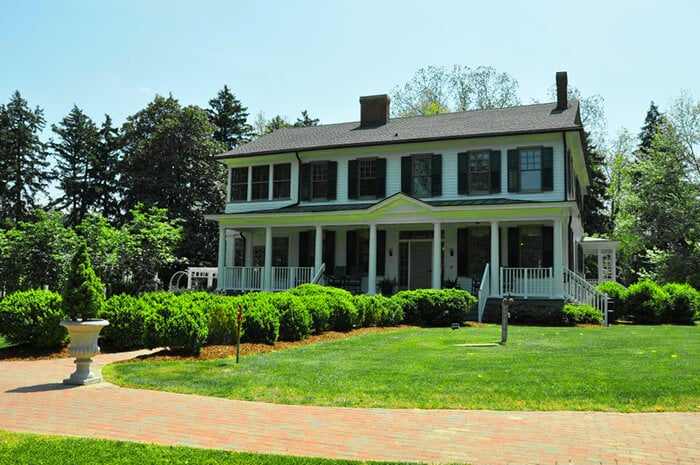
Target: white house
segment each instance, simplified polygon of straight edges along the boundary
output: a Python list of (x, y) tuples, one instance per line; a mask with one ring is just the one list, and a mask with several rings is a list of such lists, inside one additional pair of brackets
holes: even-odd
[(360, 122), (281, 129), (216, 157), (228, 167), (228, 194), (225, 212), (207, 217), (220, 223), (218, 286), (221, 291), (282, 290), (306, 282), (329, 282), (373, 295), (381, 279), (396, 279), (399, 289), (441, 288), (446, 281), (456, 281), (464, 289), (480, 294), (480, 313), (487, 299), (509, 294), (529, 298), (591, 300), (592, 287), (582, 279), (583, 263), (581, 205), (589, 183), (578, 102), (567, 98), (567, 73), (556, 73), (557, 102), (406, 118), (390, 118), (390, 98), (386, 95), (360, 97)]

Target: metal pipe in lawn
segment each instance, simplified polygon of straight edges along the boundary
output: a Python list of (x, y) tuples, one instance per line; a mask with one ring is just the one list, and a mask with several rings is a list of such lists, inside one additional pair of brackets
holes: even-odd
[(500, 344), (503, 345), (507, 342), (508, 322), (509, 314), (509, 307), (514, 304), (514, 300), (509, 293), (507, 296), (502, 299), (501, 307), (502, 311), (502, 335)]

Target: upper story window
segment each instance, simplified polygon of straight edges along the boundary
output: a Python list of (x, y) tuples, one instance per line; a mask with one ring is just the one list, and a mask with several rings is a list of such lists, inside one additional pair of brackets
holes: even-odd
[(329, 161), (315, 162), (302, 164), (301, 169), (301, 200), (336, 200), (337, 178), (337, 162)]
[(231, 168), (230, 197), (230, 201), (234, 202), (237, 201), (247, 201), (248, 172), (248, 167), (242, 167), (240, 168)]
[(550, 147), (536, 147), (532, 148), (523, 148), (508, 151), (508, 188), (509, 192), (534, 192), (549, 191), (553, 190), (553, 149)]
[(348, 161), (348, 198), (355, 199), (384, 198), (386, 189), (386, 159), (382, 158), (363, 158), (355, 160)]
[(402, 157), (402, 166), (401, 170), (402, 182), (402, 191), (416, 197), (423, 197), (440, 196), (442, 192), (442, 159), (440, 154), (421, 154)]
[(458, 193), (461, 195), (474, 195), (494, 193), (498, 193), (501, 189), (500, 185), (501, 151), (480, 150), (458, 154)]
[(290, 198), (291, 172), (291, 163), (286, 163), (284, 164), (279, 164), (273, 165), (273, 199), (286, 199)]
[(268, 200), (269, 196), (269, 168), (268, 164), (263, 166), (254, 166), (252, 169), (252, 200)]
[(311, 199), (327, 199), (328, 169), (328, 163), (311, 163)]

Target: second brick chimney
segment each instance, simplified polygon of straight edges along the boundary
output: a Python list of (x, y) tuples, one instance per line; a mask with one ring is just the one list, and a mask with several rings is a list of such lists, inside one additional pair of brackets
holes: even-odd
[(556, 109), (562, 111), (568, 108), (568, 94), (567, 90), (568, 82), (567, 74), (564, 70), (564, 72), (557, 72), (556, 75), (557, 105)]
[(361, 118), (360, 127), (375, 127), (387, 124), (389, 120), (390, 108), (390, 99), (388, 95), (383, 94), (381, 95), (366, 96), (360, 97), (361, 113)]

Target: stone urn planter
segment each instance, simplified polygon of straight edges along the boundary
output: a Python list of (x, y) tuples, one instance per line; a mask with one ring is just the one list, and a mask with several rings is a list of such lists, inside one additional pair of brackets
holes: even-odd
[(69, 378), (63, 380), (63, 384), (78, 385), (84, 385), (102, 382), (102, 378), (100, 372), (96, 373), (91, 370), (92, 357), (100, 353), (100, 349), (98, 345), (98, 337), (101, 329), (110, 323), (106, 320), (89, 320), (83, 321), (63, 320), (60, 324), (68, 330), (70, 338), (68, 352), (71, 357), (75, 357), (76, 371), (71, 374)]

